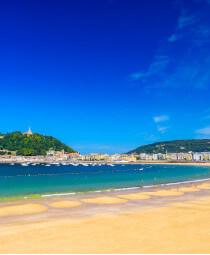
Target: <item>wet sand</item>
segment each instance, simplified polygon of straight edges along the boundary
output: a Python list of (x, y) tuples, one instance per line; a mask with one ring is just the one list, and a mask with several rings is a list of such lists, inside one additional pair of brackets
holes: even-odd
[(144, 192), (143, 194), (147, 195), (156, 196), (179, 196), (184, 194), (184, 193), (175, 189), (171, 189), (169, 190), (161, 190), (150, 192)]
[[(188, 186), (176, 188), (174, 186), (167, 189), (164, 187), (158, 187), (155, 191), (150, 190), (147, 192), (143, 189), (135, 191), (125, 191), (102, 194), (84, 194), (80, 196), (71, 196), (63, 198), (58, 198), (38, 200), (36, 202), (19, 202), (19, 205), (11, 203), (4, 204), (0, 204), (0, 212), (6, 210), (7, 214), (0, 215), (0, 253), (53, 253), (101, 253), (179, 253), (206, 254), (210, 253), (210, 219), (209, 215), (210, 211), (210, 183), (204, 183), (196, 186), (198, 191), (194, 192), (195, 186)], [(185, 193), (181, 188), (187, 189)]]
[(68, 201), (63, 201), (51, 203), (49, 205), (56, 208), (70, 208), (75, 207), (80, 205), (82, 204), (78, 201), (70, 201), (66, 200)]
[(128, 199), (138, 200), (145, 199), (149, 199), (150, 197), (151, 196), (140, 193), (133, 193), (135, 194), (130, 194), (120, 195), (117, 197)]
[(104, 197), (98, 196), (100, 197), (86, 199), (82, 199), (83, 202), (88, 203), (104, 204), (118, 204), (127, 202), (127, 200), (120, 199), (115, 197)]

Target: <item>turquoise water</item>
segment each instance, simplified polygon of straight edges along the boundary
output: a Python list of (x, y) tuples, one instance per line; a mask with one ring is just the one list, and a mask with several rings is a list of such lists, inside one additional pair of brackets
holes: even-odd
[[(156, 165), (118, 165), (118, 164), (113, 167), (108, 165), (96, 166), (88, 166), (78, 165), (80, 166), (66, 165), (58, 166), (54, 165), (47, 167), (44, 165), (29, 166), (25, 167), (18, 164), (13, 165), (1, 164), (0, 167), (0, 198), (19, 196), (24, 196), (32, 194), (41, 194), (73, 192), (83, 192), (99, 190), (134, 187), (144, 186), (158, 184), (162, 184), (210, 178), (210, 167), (196, 166)], [(138, 170), (142, 168), (144, 170)]]

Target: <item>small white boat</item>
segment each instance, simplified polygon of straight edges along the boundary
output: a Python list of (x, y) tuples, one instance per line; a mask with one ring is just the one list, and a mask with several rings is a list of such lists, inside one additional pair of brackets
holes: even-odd
[(10, 165), (14, 165), (14, 163), (10, 163)]
[(88, 166), (88, 164), (84, 163), (81, 164), (84, 166)]
[(71, 164), (74, 166), (78, 166), (80, 164), (74, 163)]
[(20, 165), (24, 166), (28, 166), (28, 163), (23, 163)]
[(50, 164), (46, 164), (45, 166), (52, 166)]

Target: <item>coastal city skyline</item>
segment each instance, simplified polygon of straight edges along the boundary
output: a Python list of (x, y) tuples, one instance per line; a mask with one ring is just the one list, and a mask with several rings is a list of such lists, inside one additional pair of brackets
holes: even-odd
[(86, 154), (96, 152), (112, 154), (125, 152), (142, 145), (160, 141), (166, 141), (178, 139), (199, 139), (210, 138), (210, 129), (209, 86), (210, 76), (209, 71), (210, 27), (210, 20), (209, 16), (210, 4), (208, 0), (177, 1), (155, 0), (143, 1), (96, 0), (84, 1), (80, 0), (56, 2), (42, 1), (30, 2), (26, 1), (14, 2), (11, 6), (7, 1), (1, 4), (0, 14), (2, 39), (0, 43), (1, 53), (0, 67), (2, 72), (0, 80), (2, 97), (2, 103), (5, 107), (1, 115), (1, 133), (17, 131), (25, 132), (29, 126), (38, 133), (54, 136), (81, 153)]
[(80, 163), (85, 166), (89, 164), (95, 165), (98, 161), (100, 165), (102, 164), (111, 163), (121, 163), (162, 162), (171, 162), (169, 163), (177, 162), (181, 163), (192, 162), (210, 162), (210, 139), (195, 139), (183, 140), (163, 141), (138, 147), (130, 151), (119, 154), (120, 153), (107, 154), (109, 153), (100, 153), (96, 151), (85, 155), (58, 140), (57, 138), (36, 133), (33, 133), (30, 127), (27, 132), (22, 133), (19, 131), (4, 134), (0, 133), (0, 163), (8, 163), (12, 164), (16, 163), (20, 163), (24, 166), (32, 163), (34, 164), (47, 162), (49, 167), (53, 164), (59, 165), (60, 163), (65, 165), (72, 164), (78, 166)]

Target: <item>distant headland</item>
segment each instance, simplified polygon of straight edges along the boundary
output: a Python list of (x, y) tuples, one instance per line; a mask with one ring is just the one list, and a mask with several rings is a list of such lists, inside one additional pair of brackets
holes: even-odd
[(68, 146), (57, 139), (51, 136), (48, 136), (36, 133), (32, 133), (32, 132), (29, 126), (29, 130), (27, 132), (23, 133), (19, 131), (4, 134), (0, 133), (0, 155), (8, 155), (19, 156), (17, 155), (26, 156), (34, 156), (41, 155), (45, 156), (49, 150), (62, 151), (66, 153), (71, 153), (76, 152), (69, 146)]
[(152, 144), (146, 145), (141, 146), (135, 149), (128, 152), (127, 153), (127, 154), (131, 154), (136, 153), (134, 154), (147, 153), (153, 153), (151, 154), (158, 153), (188, 153), (189, 151), (194, 152), (210, 152), (210, 139), (186, 139), (184, 140), (175, 140), (169, 141), (157, 142)]

